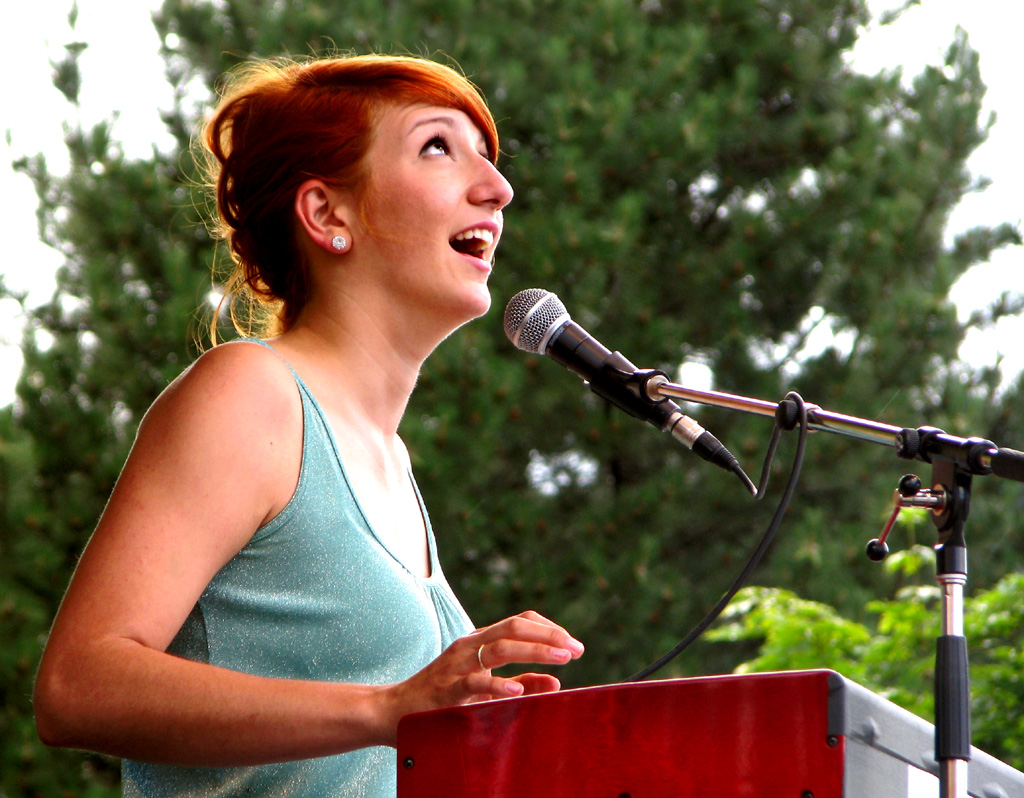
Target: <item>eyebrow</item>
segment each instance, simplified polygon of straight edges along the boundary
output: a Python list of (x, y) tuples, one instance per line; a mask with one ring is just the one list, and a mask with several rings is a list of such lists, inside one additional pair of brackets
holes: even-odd
[[(407, 135), (410, 135), (420, 127), (427, 125), (441, 124), (452, 130), (456, 130), (460, 125), (452, 116), (440, 115), (419, 120), (410, 127)], [(478, 133), (480, 142), (486, 147), (487, 145), (487, 137), (474, 125), (471, 127)]]
[(455, 120), (449, 116), (437, 116), (419, 120), (412, 125), (408, 132), (411, 133), (420, 127), (426, 125), (442, 124), (453, 129), (457, 127)]

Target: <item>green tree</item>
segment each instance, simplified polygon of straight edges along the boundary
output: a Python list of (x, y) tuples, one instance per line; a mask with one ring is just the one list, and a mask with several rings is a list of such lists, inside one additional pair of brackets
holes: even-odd
[[(607, 407), (554, 364), (516, 352), (501, 333), (500, 306), (517, 290), (538, 285), (557, 292), (578, 321), (641, 365), (674, 373), (682, 360), (707, 364), (719, 390), (778, 400), (791, 388), (827, 408), (900, 425), (930, 424), (1011, 444), (1024, 438), (1014, 409), (1022, 386), (999, 386), (997, 373), (955, 362), (962, 333), (949, 292), (957, 277), (998, 247), (1021, 241), (1010, 224), (972, 230), (946, 246), (942, 234), (951, 207), (977, 184), (964, 165), (990, 124), (978, 117), (984, 85), (965, 33), (957, 34), (943, 64), (927, 69), (906, 88), (897, 73), (867, 76), (854, 73), (845, 59), (868, 15), (862, 2), (607, 0), (511, 0), (480, 11), (472, 3), (230, 0), (220, 3), (167, 0), (155, 18), (177, 103), (163, 115), (178, 147), (142, 160), (126, 159), (108, 124), (68, 131), (71, 171), (58, 179), (38, 157), (19, 164), (39, 188), (41, 234), (66, 257), (53, 301), (31, 311), (18, 402), (0, 416), (3, 533), (0, 542), (3, 607), (18, 644), (4, 648), (3, 791), (23, 795), (113, 790), (107, 760), (86, 757), (87, 770), (48, 763), (84, 761), (35, 744), (27, 696), (40, 640), (149, 402), (195, 356), (192, 323), (208, 292), (215, 251), (202, 225), (187, 144), (213, 86), (225, 70), (244, 57), (342, 50), (420, 53), (460, 63), (488, 96), (503, 135), (503, 169), (517, 190), (493, 282), (496, 310), (446, 341), (428, 362), (404, 427), (450, 580), (481, 624), (530, 605), (564, 622), (589, 645), (586, 658), (560, 675), (572, 686), (625, 677), (672, 645), (730, 584), (770, 517), (777, 486), (762, 506), (751, 503), (731, 476), (706, 466), (668, 439)], [(757, 575), (759, 583), (791, 589), (863, 621), (867, 601), (900, 586), (862, 558), (863, 545), (882, 523), (901, 467), (884, 448), (816, 435), (783, 534)], [(1021, 565), (1021, 543), (1013, 528), (1019, 485), (985, 484), (970, 525), (983, 531), (971, 580), (987, 586)], [(755, 472), (772, 427), (765, 419), (708, 411), (701, 418)], [(722, 646), (700, 645), (662, 675), (722, 671), (739, 661)], [(77, 98), (79, 45), (72, 45), (56, 76), (70, 102)], [(834, 345), (817, 352), (803, 346), (813, 324), (833, 329)], [(968, 323), (979, 325), (1020, 308), (1009, 298)], [(782, 484), (788, 447), (784, 445), (772, 484)]]
[[(757, 653), (737, 667), (736, 672), (747, 673), (812, 668), (830, 668), (930, 721), (934, 721), (935, 639), (940, 633), (940, 593), (936, 585), (914, 584), (900, 589), (894, 598), (868, 603), (872, 619), (864, 624), (843, 617), (832, 606), (805, 599), (786, 589), (760, 587), (746, 588), (723, 614), (723, 624), (708, 633), (709, 640), (743, 651), (753, 642)], [(1019, 769), (1024, 768), (1024, 713), (1021, 709), (1024, 695), (1020, 674), (1024, 659), (1019, 641), (1024, 633), (1024, 614), (1019, 605), (1020, 590), (1024, 587), (1024, 573), (1011, 573), (965, 602), (965, 635), (968, 640), (972, 699), (971, 709), (972, 741), (977, 746)], [(928, 550), (920, 546), (890, 560), (891, 570), (917, 571), (932, 558)]]

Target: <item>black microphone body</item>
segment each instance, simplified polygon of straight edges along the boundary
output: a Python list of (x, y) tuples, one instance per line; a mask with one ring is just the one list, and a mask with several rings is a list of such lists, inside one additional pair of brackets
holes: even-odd
[[(551, 335), (543, 353), (581, 377), (595, 393), (634, 417), (648, 422), (662, 431), (669, 431), (679, 408), (670, 400), (651, 401), (641, 391), (641, 380), (636, 377), (640, 370), (617, 351), (612, 352), (595, 339), (575, 321), (567, 320)], [(648, 372), (643, 376), (649, 376), (655, 372)]]
[(541, 289), (525, 289), (511, 299), (505, 311), (505, 331), (512, 343), (525, 351), (547, 355), (582, 378), (594, 392), (625, 412), (670, 434), (704, 459), (737, 474), (752, 491), (756, 490), (743, 473), (735, 457), (713, 436), (692, 419), (684, 415), (676, 403), (664, 397), (657, 399), (650, 398), (643, 388), (652, 377), (665, 377), (661, 371), (639, 370), (619, 352), (609, 350), (572, 319), (556, 295)]

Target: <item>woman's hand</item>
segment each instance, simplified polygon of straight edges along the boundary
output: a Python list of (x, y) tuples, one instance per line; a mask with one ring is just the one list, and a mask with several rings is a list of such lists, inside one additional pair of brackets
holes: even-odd
[(385, 716), (392, 746), (396, 741), (398, 719), (409, 713), (485, 700), (557, 691), (560, 687), (559, 679), (547, 674), (528, 673), (508, 678), (493, 675), (493, 670), (512, 663), (565, 664), (582, 656), (584, 647), (563, 628), (534, 611), (527, 611), (474, 632), (456, 641), (432, 663), (409, 679), (387, 688)]

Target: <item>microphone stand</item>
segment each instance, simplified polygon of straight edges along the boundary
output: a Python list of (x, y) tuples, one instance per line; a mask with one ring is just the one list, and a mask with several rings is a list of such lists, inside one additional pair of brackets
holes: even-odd
[[(935, 757), (939, 766), (940, 798), (967, 798), (967, 764), (971, 756), (969, 673), (963, 623), (963, 599), (967, 576), (967, 549), (963, 528), (969, 511), (972, 476), (992, 474), (1024, 483), (1024, 452), (1003, 448), (981, 438), (958, 438), (933, 427), (903, 428), (824, 410), (814, 405), (806, 405), (808, 427), (893, 447), (899, 457), (932, 464), (932, 489), (920, 491), (920, 480), (913, 476), (904, 477), (896, 494), (896, 509), (881, 539), (868, 544), (868, 557), (882, 560), (888, 550), (883, 540), (902, 506), (928, 506), (938, 533), (936, 552), (937, 581), (941, 589), (941, 634), (937, 641), (935, 668)], [(785, 429), (793, 429), (797, 423), (795, 403), (788, 400), (775, 403), (719, 392), (691, 389), (669, 382), (664, 375), (654, 372), (643, 383), (643, 392), (652, 402), (667, 397), (774, 418)]]

